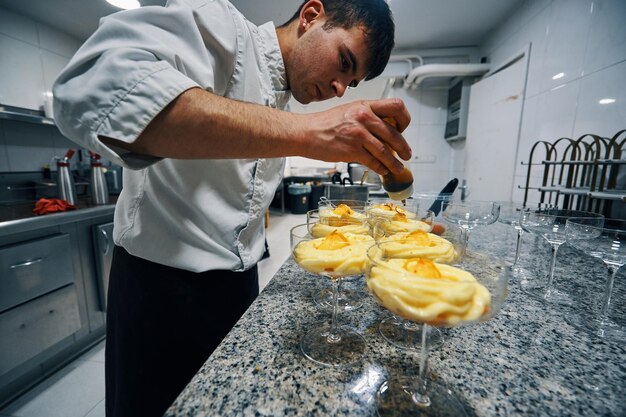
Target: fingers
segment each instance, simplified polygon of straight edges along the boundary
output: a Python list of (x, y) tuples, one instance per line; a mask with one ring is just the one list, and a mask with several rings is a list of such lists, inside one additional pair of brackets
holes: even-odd
[(367, 103), (375, 114), (380, 118), (389, 117), (395, 120), (397, 124), (397, 130), (402, 133), (407, 127), (410, 124), (411, 118), (408, 110), (401, 99), (393, 98), (388, 99), (372, 100)]
[[(399, 157), (405, 160), (410, 160), (412, 152), (409, 145), (400, 132), (406, 129), (411, 119), (408, 111), (402, 100), (398, 99), (385, 99), (381, 100), (363, 101), (368, 113), (360, 116), (360, 121), (372, 136), (387, 145), (396, 152)], [(383, 157), (382, 162), (393, 171), (396, 170), (386, 162), (386, 155), (377, 151), (375, 144), (370, 143), (366, 148), (372, 153), (374, 157)], [(395, 123), (395, 127), (382, 119), (387, 118), (392, 119)]]
[[(388, 171), (396, 173), (402, 172), (403, 168), (403, 164), (397, 159), (394, 156), (384, 142), (381, 141), (376, 138), (372, 138), (363, 142), (363, 149), (367, 152), (367, 156), (372, 158), (370, 164), (374, 165), (378, 163), (384, 171)], [(372, 167), (375, 171), (384, 175), (388, 172), (381, 172)]]

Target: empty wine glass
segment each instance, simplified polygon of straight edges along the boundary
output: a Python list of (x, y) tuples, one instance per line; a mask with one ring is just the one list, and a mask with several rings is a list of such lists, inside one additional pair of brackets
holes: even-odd
[[(512, 266), (512, 271), (513, 275), (518, 275), (527, 276), (528, 274), (518, 263), (521, 250), (522, 237), (525, 232), (524, 231), (520, 224), (520, 219), (522, 212), (526, 207), (523, 203), (511, 202), (508, 201), (504, 202), (497, 202), (501, 205), (500, 214), (498, 218), (498, 222), (511, 226), (516, 230), (516, 245), (514, 259)], [(556, 209), (556, 207), (550, 204), (538, 203), (534, 207), (542, 210), (549, 209)]]
[(331, 322), (330, 326), (324, 325), (311, 329), (301, 338), (300, 345), (301, 350), (306, 357), (320, 364), (332, 366), (337, 366), (350, 363), (360, 358), (365, 350), (365, 339), (355, 331), (345, 326), (339, 326), (337, 322), (338, 304), (338, 287), (341, 280), (348, 276), (362, 275), (367, 263), (366, 252), (368, 247), (375, 242), (369, 235), (342, 234), (336, 231), (324, 237), (316, 238), (312, 236), (310, 232), (315, 224), (303, 224), (293, 227), (290, 234), (293, 259), (298, 265), (307, 272), (328, 278), (332, 285), (333, 300)]
[[(427, 192), (417, 192), (412, 195), (411, 200), (416, 202), (418, 208), (430, 210), (434, 213), (435, 219), (438, 219), (442, 217), (442, 212), (446, 209), (448, 204), (452, 201), (459, 200), (455, 193)], [(445, 231), (445, 227), (439, 222), (434, 221), (432, 233), (441, 234)]]
[(554, 281), (554, 273), (555, 269), (557, 252), (561, 245), (566, 242), (566, 220), (574, 218), (587, 218), (593, 221), (602, 222), (604, 216), (595, 213), (575, 210), (561, 210), (555, 209), (535, 210), (525, 209), (520, 218), (520, 225), (527, 231), (543, 237), (550, 245), (552, 254), (546, 283), (535, 280), (527, 280), (521, 281), (521, 288), (526, 293), (545, 302), (566, 305), (573, 305), (573, 300), (569, 294), (561, 290), (555, 288)]
[(448, 221), (459, 226), (462, 232), (462, 254), (464, 253), (469, 242), (470, 231), (476, 226), (493, 224), (498, 219), (500, 212), (500, 204), (489, 201), (453, 201), (448, 204), (446, 209), (443, 213), (443, 217)]
[(604, 219), (604, 224), (596, 219), (576, 218), (571, 218), (566, 221), (566, 233), (567, 243), (591, 256), (601, 259), (607, 267), (608, 274), (601, 308), (593, 318), (583, 314), (566, 316), (566, 321), (575, 327), (600, 337), (621, 342), (626, 341), (626, 327), (616, 322), (610, 317), (612, 296), (615, 279), (618, 271), (626, 262), (626, 220), (610, 219)]
[(462, 404), (443, 383), (430, 381), (427, 375), (429, 345), (427, 341), (429, 333), (434, 327), (455, 327), (485, 321), (496, 315), (507, 296), (507, 284), (510, 271), (503, 262), (489, 256), (468, 250), (460, 263), (455, 266), (439, 264), (420, 258), (394, 258), (388, 248), (394, 242), (381, 242), (368, 249), (369, 266), (366, 275), (368, 288), (379, 304), (406, 319), (422, 324), (420, 359), (417, 378), (396, 375), (383, 382), (376, 393), (378, 416), (414, 415), (421, 416), (467, 416)]

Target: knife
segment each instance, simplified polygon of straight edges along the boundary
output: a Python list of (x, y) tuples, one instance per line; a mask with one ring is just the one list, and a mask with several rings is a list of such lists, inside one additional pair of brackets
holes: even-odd
[[(454, 192), (458, 185), (458, 179), (454, 178), (443, 188), (437, 197), (435, 201), (431, 206), (429, 210), (433, 211), (436, 217), (442, 209), (443, 204), (445, 196), (450, 196)], [(443, 208), (445, 211), (445, 206)]]

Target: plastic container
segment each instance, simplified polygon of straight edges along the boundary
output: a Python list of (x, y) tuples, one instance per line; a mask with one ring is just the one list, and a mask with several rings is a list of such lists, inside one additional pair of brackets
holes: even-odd
[(312, 210), (317, 209), (320, 198), (323, 197), (324, 193), (324, 185), (312, 185), (311, 188), (311, 192), (309, 202), (309, 209)]
[(299, 184), (295, 183), (288, 186), (288, 193), (289, 195), (291, 212), (294, 214), (305, 214), (309, 209), (309, 202), (311, 191), (311, 186), (304, 184)]

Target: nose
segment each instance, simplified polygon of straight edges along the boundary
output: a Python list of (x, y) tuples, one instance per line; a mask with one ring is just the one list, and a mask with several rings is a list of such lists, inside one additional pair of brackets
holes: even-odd
[(331, 83), (331, 85), (332, 89), (335, 94), (336, 97), (342, 97), (344, 94), (347, 88), (347, 84), (337, 80)]

